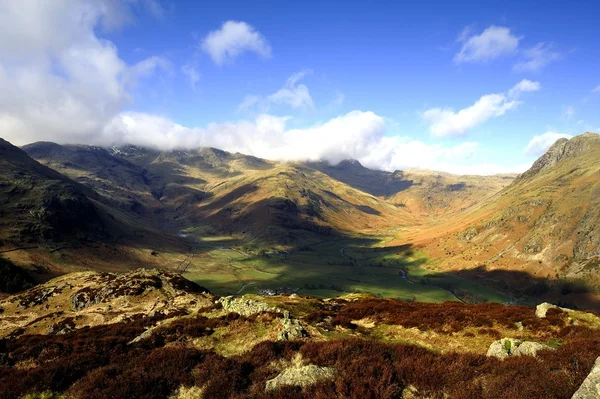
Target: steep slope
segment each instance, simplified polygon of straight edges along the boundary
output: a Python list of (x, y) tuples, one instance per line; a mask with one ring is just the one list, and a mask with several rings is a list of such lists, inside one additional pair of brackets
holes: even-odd
[(0, 238), (11, 241), (35, 243), (71, 241), (76, 240), (92, 240), (106, 237), (107, 233), (101, 212), (93, 201), (99, 198), (94, 192), (30, 158), (24, 151), (1, 139), (0, 141)]
[[(508, 187), (490, 199), (466, 213), (441, 224), (437, 228), (446, 232), (438, 239), (423, 238), (429, 232), (423, 232), (417, 240), (427, 247), (430, 255), (439, 259), (443, 268), (456, 270), (473, 269), (471, 277), (486, 278), (504, 289), (519, 291), (527, 287), (523, 280), (532, 277), (548, 277), (559, 281), (554, 287), (565, 295), (597, 291), (600, 274), (600, 173), (600, 136), (591, 132), (569, 139), (560, 139), (527, 171), (521, 175)], [(583, 286), (568, 284), (564, 279), (585, 279)], [(493, 272), (503, 270), (515, 272), (509, 275)], [(545, 285), (537, 289), (543, 292), (550, 288)]]

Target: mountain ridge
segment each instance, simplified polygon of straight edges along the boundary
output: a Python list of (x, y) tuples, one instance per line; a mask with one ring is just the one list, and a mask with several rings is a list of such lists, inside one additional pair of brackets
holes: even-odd
[[(325, 162), (275, 162), (212, 148), (166, 151), (151, 150), (129, 145), (107, 149), (95, 146), (34, 143), (23, 147), (30, 155), (86, 187), (109, 212), (130, 228), (128, 245), (112, 247), (116, 254), (127, 253), (128, 262), (114, 265), (128, 265), (136, 258), (153, 268), (168, 259), (169, 264), (183, 264), (193, 254), (201, 257), (186, 267), (201, 268), (205, 252), (211, 254), (223, 247), (241, 251), (253, 265), (265, 263), (269, 266), (252, 266), (247, 277), (239, 275), (239, 264), (230, 271), (242, 288), (271, 277), (261, 271), (280, 267), (262, 253), (288, 253), (279, 260), (288, 268), (271, 276), (301, 273), (306, 255), (302, 253), (324, 242), (338, 249), (322, 261), (345, 276), (344, 281), (354, 281), (352, 274), (357, 273), (356, 282), (368, 286), (383, 284), (386, 269), (370, 274), (373, 261), (366, 262), (359, 254), (374, 245), (402, 264), (425, 264), (413, 270), (405, 267), (398, 275), (439, 273), (477, 281), (525, 301), (535, 292), (583, 306), (593, 306), (594, 285), (587, 284), (585, 290), (564, 288), (590, 271), (598, 255), (593, 203), (586, 202), (594, 198), (590, 183), (597, 184), (593, 155), (600, 152), (598, 135), (588, 133), (569, 140), (560, 140), (527, 171), (518, 176), (502, 174), (494, 176), (456, 175), (441, 172), (414, 170), (387, 172), (368, 169), (355, 160), (344, 160), (336, 165)], [(424, 277), (416, 280), (429, 287), (443, 288)], [(210, 273), (229, 267), (225, 258)], [(419, 260), (415, 259), (412, 250), (396, 252), (393, 248), (415, 248)], [(452, 288), (448, 292), (472, 298), (471, 294)], [(504, 272), (515, 283), (507, 283), (496, 275)], [(165, 258), (151, 254), (163, 252), (173, 244)], [(353, 265), (354, 269), (342, 269), (344, 264)], [(228, 244), (209, 244), (214, 240)], [(154, 244), (143, 243), (152, 237)], [(563, 298), (561, 292), (573, 291)], [(333, 283), (330, 287), (347, 287)], [(385, 265), (385, 256), (378, 264)]]

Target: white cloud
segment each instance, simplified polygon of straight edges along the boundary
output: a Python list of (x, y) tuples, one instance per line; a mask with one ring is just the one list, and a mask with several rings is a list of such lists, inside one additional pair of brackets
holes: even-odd
[(192, 64), (188, 63), (184, 64), (181, 68), (182, 73), (186, 76), (192, 89), (195, 90), (197, 82), (200, 80), (200, 74), (198, 71), (196, 66)]
[(521, 72), (535, 72), (540, 70), (551, 62), (558, 60), (562, 58), (561, 54), (553, 50), (555, 44), (551, 43), (540, 42), (535, 47), (528, 49), (523, 52), (524, 60), (514, 65), (513, 70)]
[[(132, 0), (62, 0), (44, 1), (22, 0), (18, 2), (4, 2), (0, 14), (0, 130), (0, 136), (18, 145), (43, 140), (65, 143), (80, 143), (106, 145), (127, 143), (163, 149), (211, 146), (277, 160), (328, 160), (334, 163), (347, 158), (356, 158), (368, 167), (391, 170), (415, 167), (438, 169), (466, 168), (478, 147), (477, 143), (468, 142), (455, 145), (430, 144), (404, 137), (386, 135), (386, 123), (384, 118), (372, 112), (354, 111), (308, 127), (293, 129), (287, 127), (289, 118), (262, 114), (255, 119), (226, 123), (212, 123), (203, 127), (185, 127), (163, 116), (122, 111), (133, 103), (132, 86), (159, 70), (170, 70), (170, 62), (160, 57), (149, 57), (131, 65), (119, 57), (117, 49), (113, 43), (100, 37), (103, 29), (113, 29), (132, 20), (124, 11), (131, 12)], [(271, 101), (280, 101), (291, 106), (309, 106), (313, 103), (307, 88), (303, 92), (301, 80), (305, 75), (301, 73), (290, 77), (283, 88), (293, 93), (271, 97)]]
[(312, 71), (303, 71), (293, 74), (287, 81), (284, 87), (266, 98), (267, 103), (276, 104), (286, 104), (294, 108), (313, 108), (314, 104), (307, 86), (303, 84), (299, 84), (297, 82)]
[(261, 97), (256, 95), (246, 95), (243, 100), (238, 106), (236, 111), (239, 112), (249, 109), (258, 104), (262, 101)]
[(509, 90), (508, 95), (511, 97), (518, 97), (521, 93), (537, 91), (541, 89), (541, 84), (536, 81), (531, 81), (527, 79), (524, 79), (518, 83)]
[(492, 60), (507, 55), (515, 53), (518, 49), (520, 38), (512, 34), (510, 30), (506, 27), (490, 26), (480, 34), (471, 35), (471, 30), (467, 29), (463, 30), (457, 39), (463, 43), (461, 49), (454, 57), (454, 61), (458, 63), (469, 62), (483, 62)]
[(314, 102), (307, 86), (298, 82), (306, 76), (313, 72), (309, 70), (298, 72), (289, 77), (283, 87), (277, 91), (263, 98), (256, 95), (249, 95), (245, 96), (242, 102), (236, 107), (238, 112), (249, 109), (256, 106), (263, 112), (268, 111), (272, 105), (285, 104), (295, 109), (302, 108), (314, 108)]
[(219, 30), (211, 31), (204, 39), (200, 47), (210, 55), (214, 62), (220, 65), (233, 60), (245, 52), (253, 52), (263, 57), (271, 57), (271, 48), (268, 42), (264, 36), (250, 25), (242, 21), (228, 21), (223, 24)]
[(565, 138), (569, 139), (573, 137), (572, 135), (565, 133), (550, 132), (546, 132), (546, 133), (539, 135), (533, 137), (529, 142), (524, 151), (525, 155), (538, 157), (544, 154), (557, 140), (561, 138)]
[(194, 148), (210, 146), (269, 159), (288, 161), (309, 161), (326, 160), (334, 164), (348, 158), (358, 159), (366, 167), (391, 171), (415, 167), (474, 174), (489, 174), (512, 171), (501, 165), (468, 166), (479, 145), (475, 142), (466, 142), (452, 146), (426, 143), (406, 137), (386, 135), (386, 127), (384, 118), (372, 112), (353, 111), (322, 123), (303, 128), (289, 129), (285, 125), (290, 118), (263, 114), (252, 121), (245, 120), (228, 123), (213, 123), (203, 128), (189, 128), (178, 124), (164, 117), (140, 113), (122, 113), (105, 127), (97, 142), (102, 145), (131, 143), (159, 149)]
[(141, 79), (153, 73), (158, 69), (169, 69), (169, 62), (160, 57), (150, 57), (131, 66), (119, 58), (116, 47), (112, 43), (97, 36), (97, 30), (115, 28), (130, 21), (129, 16), (131, 1), (121, 2), (113, 0), (56, 0), (51, 2), (25, 0), (4, 2), (0, 14), (0, 114), (0, 136), (17, 143), (25, 143), (41, 139), (66, 141), (85, 142), (92, 137), (126, 105), (134, 101), (128, 90)]
[(595, 93), (600, 93), (600, 85), (599, 85), (593, 89), (592, 92)]
[(507, 94), (503, 93), (489, 94), (483, 95), (472, 105), (457, 111), (447, 108), (441, 108), (437, 107), (426, 110), (422, 114), (423, 119), (430, 123), (429, 128), (430, 132), (436, 137), (463, 136), (470, 130), (476, 126), (481, 124), (492, 118), (501, 116), (509, 110), (513, 109), (521, 103), (516, 99), (520, 93), (539, 90), (541, 86), (538, 82), (523, 80), (510, 89)]

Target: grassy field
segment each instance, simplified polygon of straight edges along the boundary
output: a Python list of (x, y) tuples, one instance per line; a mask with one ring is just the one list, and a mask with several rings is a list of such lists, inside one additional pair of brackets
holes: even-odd
[(227, 237), (197, 237), (197, 251), (185, 266), (185, 276), (217, 294), (223, 295), (249, 293), (257, 293), (264, 289), (292, 291), (307, 295), (327, 297), (359, 292), (370, 293), (379, 296), (426, 302), (462, 301), (473, 302), (485, 301), (508, 302), (510, 298), (488, 287), (448, 274), (437, 271), (434, 265), (422, 254), (408, 246), (385, 246), (394, 237), (375, 237), (333, 238), (287, 252), (279, 251), (246, 252), (243, 245)]

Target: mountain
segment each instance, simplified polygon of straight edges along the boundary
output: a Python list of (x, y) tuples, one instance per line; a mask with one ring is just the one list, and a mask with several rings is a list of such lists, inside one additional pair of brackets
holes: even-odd
[(0, 239), (11, 240), (25, 243), (56, 242), (79, 240), (92, 240), (106, 238), (108, 234), (102, 213), (97, 205), (98, 196), (91, 190), (59, 173), (35, 161), (22, 150), (1, 139), (0, 140)]
[(424, 170), (386, 172), (366, 168), (355, 160), (345, 160), (336, 165), (325, 162), (277, 162), (211, 148), (165, 151), (129, 146), (106, 148), (81, 145), (61, 145), (43, 142), (23, 147), (32, 158), (24, 169), (44, 170), (40, 181), (58, 179), (79, 190), (95, 208), (114, 240), (97, 239), (102, 245), (89, 245), (76, 234), (80, 249), (60, 249), (60, 263), (54, 254), (38, 254), (39, 258), (9, 256), (16, 265), (44, 263), (55, 267), (115, 271), (140, 265), (184, 271), (186, 276), (220, 294), (295, 291), (327, 296), (359, 291), (412, 300), (435, 301), (459, 300), (469, 302), (494, 301), (532, 304), (542, 299), (595, 309), (599, 307), (598, 265), (600, 256), (596, 209), (599, 186), (597, 158), (600, 153), (599, 135), (588, 133), (569, 140), (560, 140), (523, 175), (463, 176)]
[(307, 165), (272, 162), (240, 154), (232, 154), (213, 148), (161, 152), (129, 146), (109, 149), (86, 146), (61, 146), (51, 143), (35, 143), (24, 147), (30, 155), (46, 165), (60, 171), (74, 180), (87, 185), (105, 198), (123, 209), (168, 225), (172, 230), (182, 230), (201, 224), (208, 225), (218, 234), (234, 234), (248, 241), (285, 245), (304, 242), (314, 235), (330, 236), (335, 234), (377, 229), (399, 224), (413, 223), (413, 218), (406, 211), (383, 200), (337, 180)]
[(525, 172), (516, 178), (513, 183), (484, 202), (474, 206), (466, 213), (450, 219), (435, 228), (443, 232), (434, 238), (417, 237), (428, 250), (429, 255), (439, 259), (443, 269), (462, 270), (462, 274), (471, 278), (482, 278), (505, 290), (516, 292), (529, 288), (524, 279), (499, 279), (494, 271), (505, 270), (517, 272), (521, 277), (532, 276), (549, 279), (551, 287), (546, 285), (537, 288), (543, 292), (553, 287), (557, 295), (582, 294), (581, 304), (585, 306), (585, 294), (599, 290), (600, 244), (600, 174), (600, 136), (591, 132), (569, 139), (560, 139)]

